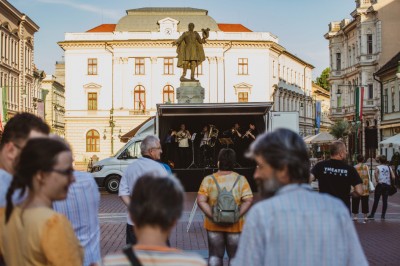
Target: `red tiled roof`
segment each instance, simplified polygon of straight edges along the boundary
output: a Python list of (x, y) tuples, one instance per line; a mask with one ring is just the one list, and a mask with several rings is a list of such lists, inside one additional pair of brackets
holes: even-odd
[(102, 24), (98, 26), (87, 31), (88, 32), (113, 32), (115, 30), (116, 24)]
[(221, 31), (228, 32), (252, 32), (252, 31), (241, 24), (218, 24), (218, 26)]

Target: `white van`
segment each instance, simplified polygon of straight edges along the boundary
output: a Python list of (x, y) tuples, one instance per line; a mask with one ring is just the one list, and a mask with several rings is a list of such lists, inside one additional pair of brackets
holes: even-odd
[(96, 182), (99, 187), (105, 187), (109, 193), (116, 193), (118, 192), (120, 180), (126, 168), (136, 159), (141, 157), (141, 153), (140, 146), (143, 139), (148, 135), (153, 134), (154, 130), (154, 119), (151, 119), (139, 129), (135, 136), (131, 139), (113, 156), (99, 161), (93, 164), (91, 171), (94, 177)]

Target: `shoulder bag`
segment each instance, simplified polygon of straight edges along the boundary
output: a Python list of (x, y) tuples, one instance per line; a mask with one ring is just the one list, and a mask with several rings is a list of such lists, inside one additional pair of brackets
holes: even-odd
[(392, 178), (392, 173), (390, 167), (388, 166), (389, 169), (390, 179), (391, 184), (389, 190), (389, 196), (391, 196), (395, 194), (396, 192), (397, 194), (397, 189)]
[[(368, 172), (369, 182), (369, 192), (371, 193), (375, 191), (375, 187), (372, 181), (372, 177), (369, 170), (368, 166), (366, 166)], [(364, 167), (364, 164), (363, 165)]]
[(142, 265), (136, 256), (131, 245), (129, 245), (123, 248), (123, 252), (129, 260), (132, 266), (142, 266)]

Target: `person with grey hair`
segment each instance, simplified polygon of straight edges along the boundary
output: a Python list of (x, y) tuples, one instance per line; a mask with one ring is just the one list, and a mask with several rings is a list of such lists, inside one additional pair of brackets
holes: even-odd
[[(160, 159), (162, 151), (160, 141), (157, 137), (153, 135), (148, 135), (142, 142), (140, 147), (141, 151), (142, 157), (133, 161), (127, 168), (124, 173), (120, 181), (119, 192), (119, 196), (124, 203), (128, 207), (131, 202), (131, 195), (137, 180), (140, 176), (147, 174), (162, 176), (166, 176), (169, 174), (165, 168), (161, 163), (157, 162)], [(127, 218), (126, 237), (126, 244), (136, 244), (136, 238), (134, 232), (133, 223), (128, 214)]]
[[(112, 254), (105, 257), (101, 265), (108, 266), (117, 265), (121, 266), (138, 265), (163, 265), (186, 266), (205, 266), (206, 262), (199, 255), (168, 247), (166, 243), (169, 235), (171, 231), (178, 221), (183, 211), (184, 197), (184, 190), (179, 181), (173, 176), (164, 177), (160, 176), (145, 175), (138, 179), (133, 191), (129, 208), (129, 214), (135, 224), (135, 230), (137, 237), (137, 245), (131, 246), (127, 246), (123, 251), (124, 254)], [(138, 263), (133, 263), (137, 260)]]
[(249, 154), (256, 161), (257, 165), (254, 177), (258, 184), (262, 200), (253, 206), (246, 218), (246, 222), (241, 236), (237, 253), (233, 262), (233, 266), (248, 265), (322, 265), (369, 265), (367, 261), (348, 211), (341, 201), (329, 195), (314, 192), (308, 184), (310, 172), (310, 163), (306, 146), (301, 137), (296, 133), (287, 129), (277, 129), (276, 131), (259, 136), (251, 146)]
[[(341, 141), (334, 141), (330, 146), (331, 159), (317, 163), (312, 169), (312, 173), (317, 180), (318, 178), (319, 188), (319, 192), (329, 194), (342, 200), (348, 209), (350, 215), (350, 197), (360, 197), (363, 193), (362, 180), (355, 168), (347, 164), (345, 161), (347, 157), (346, 145)], [(354, 187), (354, 191), (350, 193), (352, 187)]]

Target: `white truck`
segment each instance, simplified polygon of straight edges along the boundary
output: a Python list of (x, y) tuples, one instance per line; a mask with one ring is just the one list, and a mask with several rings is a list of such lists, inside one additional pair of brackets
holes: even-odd
[[(124, 171), (129, 164), (141, 156), (140, 151), (140, 145), (142, 140), (149, 134), (155, 134), (163, 141), (169, 129), (177, 129), (181, 123), (185, 124), (191, 133), (200, 131), (204, 125), (214, 125), (219, 129), (220, 135), (226, 129), (230, 129), (233, 123), (239, 123), (245, 131), (249, 123), (253, 123), (256, 127), (259, 133), (275, 129), (278, 127), (288, 128), (298, 132), (298, 112), (269, 112), (272, 104), (264, 102), (265, 103), (237, 103), (201, 104), (161, 104), (157, 105), (157, 112), (155, 118), (150, 120), (139, 129), (134, 137), (129, 140), (113, 157), (107, 158), (94, 163), (91, 171), (97, 183), (101, 187), (105, 187), (108, 192), (113, 193), (118, 192), (119, 182)], [(189, 169), (183, 168), (176, 168), (172, 169), (174, 173), (181, 181), (184, 186), (186, 191), (197, 191), (203, 177), (216, 171), (216, 168), (197, 167)], [(253, 174), (255, 169), (254, 165), (245, 167), (239, 164), (235, 171), (245, 175), (248, 179), (251, 186), (255, 189), (255, 183), (253, 179)], [(217, 146), (217, 150), (221, 148)]]

